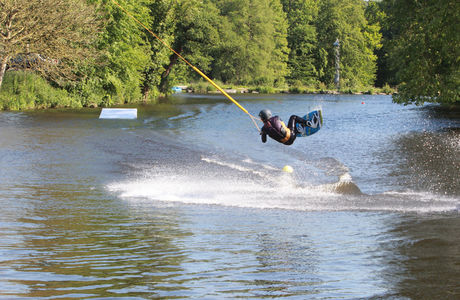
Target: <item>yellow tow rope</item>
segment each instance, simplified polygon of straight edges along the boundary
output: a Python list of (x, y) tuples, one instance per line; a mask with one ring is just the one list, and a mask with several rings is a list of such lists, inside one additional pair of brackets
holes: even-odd
[(261, 131), (255, 120), (259, 120), (258, 118), (252, 115), (226, 92), (211, 79), (207, 76), (201, 71), (189, 62), (177, 52), (173, 49), (165, 42), (145, 25), (114, 0), (111, 1), (131, 18), (140, 25), (164, 45), (168, 48), (176, 55), (187, 64), (200, 75), (204, 78), (222, 93), (226, 97), (245, 113), (249, 116), (256, 127), (258, 131)]

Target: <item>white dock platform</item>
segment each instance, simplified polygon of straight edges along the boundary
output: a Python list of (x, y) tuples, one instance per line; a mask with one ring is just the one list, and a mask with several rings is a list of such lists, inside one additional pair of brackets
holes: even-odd
[(99, 117), (99, 119), (137, 119), (137, 109), (135, 108), (103, 108)]

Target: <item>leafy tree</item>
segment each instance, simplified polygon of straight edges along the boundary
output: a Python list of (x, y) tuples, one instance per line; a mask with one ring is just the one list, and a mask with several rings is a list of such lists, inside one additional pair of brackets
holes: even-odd
[(458, 27), (460, 20), (460, 2), (455, 0), (448, 0), (436, 1), (432, 0), (420, 1), (411, 0), (407, 1), (384, 0), (389, 26), (392, 30), (392, 37), (388, 43), (390, 62), (399, 83), (398, 95), (394, 97), (394, 101), (405, 104), (410, 103), (421, 104), (425, 102), (460, 103), (460, 34)]
[(380, 47), (381, 36), (379, 32), (380, 27), (376, 24), (370, 26), (364, 16), (364, 1), (360, 0), (321, 0), (320, 5), (319, 14), (316, 25), (318, 33), (318, 54), (317, 67), (321, 81), (327, 84), (332, 84), (335, 72), (334, 62), (335, 60), (334, 43), (338, 38), (340, 42), (341, 83), (341, 87), (350, 88), (365, 87), (373, 84), (375, 79), (376, 65), (376, 56), (373, 49)]
[(213, 65), (213, 76), (218, 78), (225, 82), (231, 82), (239, 84), (282, 84), (287, 73), (287, 55), (288, 51), (286, 38), (287, 34), (287, 24), (279, 0), (227, 0), (215, 1), (224, 19), (220, 27), (222, 40), (215, 50), (215, 61)]
[[(83, 86), (83, 98), (92, 98), (103, 97), (102, 104), (125, 103), (137, 101), (141, 98), (141, 87), (144, 80), (143, 72), (150, 60), (150, 47), (146, 32), (121, 9), (110, 0), (100, 0), (106, 10), (107, 24), (103, 34), (99, 42), (98, 48), (105, 54), (105, 64), (102, 66), (96, 66), (91, 75)], [(146, 0), (132, 1), (122, 0), (116, 1), (137, 19), (146, 24), (150, 23), (150, 17), (147, 5), (150, 1)]]
[[(162, 75), (165, 77), (170, 74), (165, 72), (165, 68), (170, 62), (171, 51), (160, 42), (156, 38), (150, 34), (148, 34), (148, 39), (151, 47), (150, 56), (150, 60), (144, 71), (144, 80), (142, 84), (142, 92), (144, 103), (150, 99), (154, 99), (158, 96), (160, 84), (162, 80)], [(172, 44), (174, 40), (174, 32), (178, 21), (176, 18), (175, 11), (174, 0), (159, 0), (155, 1), (151, 1), (148, 5), (151, 22), (149, 26), (152, 31), (168, 44)]]
[(73, 66), (76, 61), (81, 61), (95, 56), (92, 45), (97, 34), (99, 23), (95, 8), (87, 5), (83, 0), (43, 0), (39, 1), (23, 0), (0, 0), (0, 88), (8, 65), (17, 68), (27, 68), (39, 71), (47, 76), (56, 79), (63, 77), (74, 77)]
[(384, 10), (383, 2), (379, 1), (368, 1), (366, 7), (365, 11), (365, 15), (369, 25), (373, 25), (380, 27), (380, 31), (382, 35), (382, 45), (380, 48), (376, 48), (374, 52), (377, 57), (377, 70), (376, 75), (375, 86), (382, 87), (387, 84), (395, 85), (394, 76), (390, 70), (388, 64), (388, 53), (386, 40), (391, 36), (391, 29), (388, 25), (387, 16)]
[(317, 81), (317, 73), (315, 65), (316, 49), (317, 37), (315, 23), (318, 13), (318, 5), (316, 0), (283, 0), (282, 2), (284, 11), (286, 14), (289, 25), (288, 34), (287, 38), (289, 51), (289, 59), (288, 63), (289, 69), (289, 73), (288, 78), (290, 82), (298, 81), (304, 84), (310, 85)]
[(214, 59), (212, 66), (212, 77), (225, 82), (241, 83), (248, 78), (244, 76), (248, 71), (248, 67), (244, 60), (247, 58), (246, 50), (247, 38), (241, 34), (244, 19), (243, 14), (247, 15), (247, 11), (246, 7), (248, 3), (246, 0), (223, 0), (221, 1), (213, 0), (219, 10), (220, 18), (220, 23), (217, 28), (219, 33), (220, 39), (212, 52)]
[(283, 85), (288, 74), (288, 68), (289, 50), (287, 37), (288, 35), (288, 29), (289, 25), (282, 5), (279, 0), (272, 0), (270, 3), (270, 7), (273, 12), (273, 19), (274, 33), (273, 37), (275, 44), (272, 53), (271, 58), (268, 63), (268, 69), (271, 71), (272, 77), (267, 77), (266, 79), (268, 83), (272, 83), (276, 86), (281, 86)]
[[(202, 71), (206, 72), (210, 70), (210, 66), (213, 59), (210, 54), (211, 49), (218, 39), (218, 36), (216, 27), (218, 23), (218, 10), (210, 1), (188, 0), (175, 1), (173, 9), (174, 20), (178, 20), (175, 24), (172, 34), (173, 40), (171, 45), (173, 49)], [(169, 63), (165, 66), (164, 71), (161, 76), (160, 90), (166, 92), (169, 90), (170, 84), (168, 77), (176, 64), (178, 63), (178, 56), (172, 53), (169, 58)], [(196, 77), (200, 75), (194, 73), (189, 74)]]

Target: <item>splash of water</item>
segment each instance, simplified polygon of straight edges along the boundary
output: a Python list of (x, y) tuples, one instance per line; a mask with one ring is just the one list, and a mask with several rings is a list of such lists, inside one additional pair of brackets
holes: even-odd
[[(230, 162), (214, 157), (203, 157), (201, 161), (210, 166), (217, 167), (217, 172), (212, 172), (208, 169), (199, 169), (173, 173), (157, 168), (152, 170), (148, 168), (137, 178), (108, 185), (108, 190), (129, 201), (160, 201), (172, 203), (180, 203), (200, 205), (216, 205), (234, 207), (266, 209), (283, 209), (307, 211), (367, 210), (374, 211), (398, 211), (423, 213), (430, 212), (458, 211), (458, 199), (442, 197), (428, 193), (420, 193), (411, 191), (399, 192), (388, 192), (376, 195), (369, 195), (363, 194), (348, 172), (338, 175), (338, 182), (315, 185), (303, 181), (296, 173), (287, 173), (278, 168), (269, 165), (259, 164), (247, 159), (239, 162)], [(331, 167), (323, 171), (330, 172), (333, 168), (336, 175), (338, 169), (347, 171), (343, 165), (333, 165), (330, 160)]]

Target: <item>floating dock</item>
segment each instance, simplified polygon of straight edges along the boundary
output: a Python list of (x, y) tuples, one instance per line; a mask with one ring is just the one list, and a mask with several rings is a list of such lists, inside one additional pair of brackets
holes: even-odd
[(137, 119), (137, 109), (135, 108), (103, 108), (99, 117), (99, 119)]

